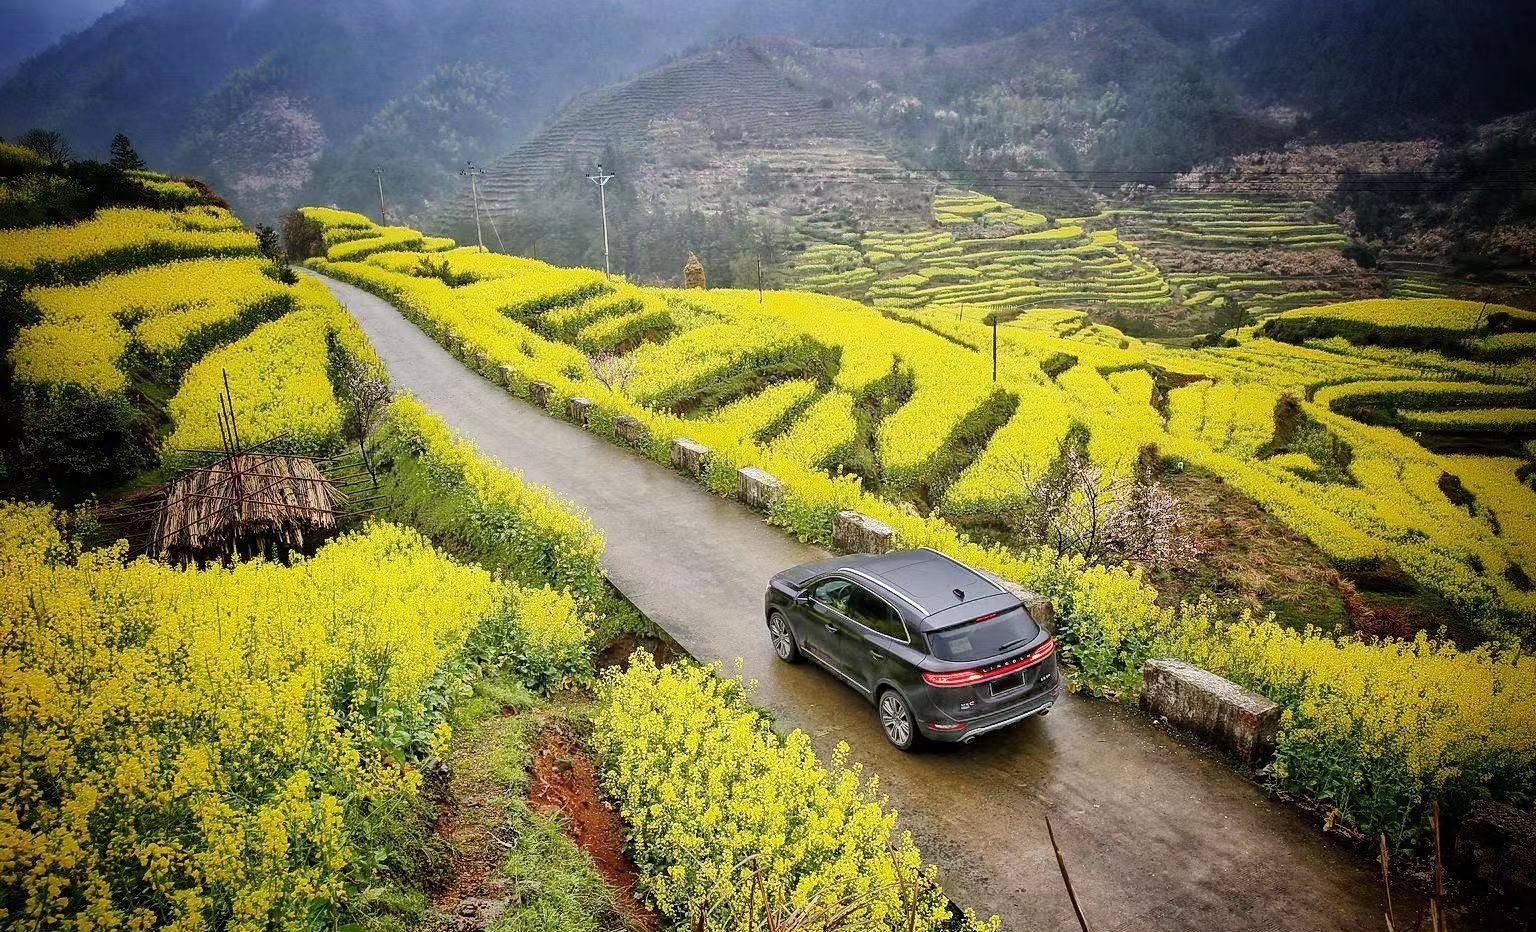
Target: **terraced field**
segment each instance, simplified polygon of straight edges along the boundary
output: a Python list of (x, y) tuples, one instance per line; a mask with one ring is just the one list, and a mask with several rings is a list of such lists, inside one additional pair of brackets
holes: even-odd
[[(1309, 273), (1304, 267), (1307, 259), (1335, 259), (1350, 240), (1333, 220), (1323, 219), (1310, 201), (1265, 199), (1239, 196), (1174, 194), (1154, 197), (1134, 207), (1113, 207), (1080, 221), (1091, 228), (1113, 227), (1165, 270), (1179, 303), (1195, 312), (1229, 305), (1259, 319), (1288, 309), (1374, 293), (1383, 284), (1346, 263), (1330, 262)], [(1262, 256), (1285, 255), (1292, 261), (1267, 268)]]
[(973, 306), (1008, 314), (1037, 307), (1071, 307), (1093, 313), (1098, 320), (1145, 320), (1178, 330), (1200, 329), (1217, 320), (1262, 320), (1291, 309), (1366, 297), (1432, 298), (1453, 296), (1457, 287), (1445, 266), (1407, 255), (1384, 256), (1380, 268), (1369, 272), (1343, 256), (1350, 239), (1335, 222), (1320, 219), (1312, 202), (1227, 195), (1162, 194), (1086, 216), (1056, 219), (973, 192), (952, 191), (934, 196), (932, 225), (906, 230), (857, 231), (845, 215), (825, 213), (800, 220), (796, 229), (811, 244), (791, 263), (791, 280), (796, 286), (892, 308), (957, 308)]
[[(875, 306), (823, 295), (781, 292), (672, 291), (605, 282), (593, 273), (460, 249), (437, 254), (452, 276), (408, 252), (383, 252), (326, 267), (379, 288), (439, 295), (483, 310), (473, 326), (535, 330), (547, 341), (548, 381), (575, 395), (598, 389), (586, 353), (620, 353), (628, 362), (622, 397), (648, 418), (664, 417), (672, 430), (715, 443), (744, 444), (804, 468), (847, 470), (846, 478), (925, 512), (963, 522), (1001, 520), (1054, 461), (1071, 430), (1086, 431), (1088, 452), (1109, 471), (1126, 472), (1146, 445), (1212, 472), (1347, 567), (1389, 561), (1494, 631), (1528, 628), (1536, 597), (1530, 586), (1536, 553), (1507, 517), (1529, 512), (1533, 434), (1527, 417), (1536, 359), (1525, 346), (1532, 315), (1505, 307), (1485, 315), (1471, 302), (1388, 299), (1291, 311), (1229, 348), (1184, 351), (1142, 342), (1073, 310), (1035, 310), (1001, 329), (999, 381), (991, 381), (986, 313), (1017, 298), (987, 297), (975, 283), (944, 280), (968, 259), (1077, 261), (1088, 244), (1135, 266), (1135, 254), (1116, 240), (969, 198), (941, 202), (951, 222), (932, 232), (866, 235), (856, 247), (829, 243), (816, 253), (831, 256), (821, 284), (869, 294)], [(1004, 213), (1010, 225), (1040, 228), (991, 239), (966, 235), (986, 213)], [(897, 268), (920, 264), (929, 274), (909, 273), (913, 298), (887, 290)], [(1369, 410), (1347, 404), (1349, 385), (1370, 385), (1378, 404)], [(1381, 384), (1409, 393), (1385, 414)], [(1444, 491), (1451, 484), (1485, 490), (1466, 498)], [(1459, 455), (1486, 457), (1476, 470)], [(1029, 300), (1064, 301), (1032, 290)]]
[[(1134, 691), (1144, 659), (1159, 654), (1183, 657), (1267, 693), (1288, 710), (1273, 780), (1288, 792), (1330, 804), (1369, 835), (1422, 839), (1428, 801), (1478, 798), (1504, 785), (1481, 775), (1524, 772), (1534, 752), (1529, 657), (1491, 644), (1467, 652), (1429, 632), (1405, 642), (1280, 624), (1204, 600), (1165, 606), (1136, 570), (1090, 563), (1039, 545), (1009, 515), (1067, 456), (1084, 455), (1109, 476), (1150, 469), (1163, 476), (1206, 475), (1267, 513), (1271, 533), (1302, 535), (1342, 572), (1399, 580), (1463, 614), (1479, 636), (1512, 646), (1536, 638), (1536, 444), (1528, 424), (1536, 356), (1527, 351), (1492, 360), (1468, 351), (1463, 326), (1473, 323), (1480, 339), (1519, 344), (1536, 329), (1534, 315), (1454, 301), (1384, 300), (1292, 311), (1220, 348), (1174, 349), (1136, 339), (1071, 309), (1030, 310), (999, 328), (998, 376), (991, 376), (991, 329), (977, 307), (882, 308), (814, 292), (652, 289), (524, 259), (456, 249), (439, 253), (379, 252), (358, 261), (313, 260), (314, 268), (383, 297), (475, 371), (514, 394), (663, 464), (681, 437), (707, 448), (699, 480), (722, 495), (739, 495), (740, 470), (754, 466), (778, 478), (767, 519), (807, 541), (827, 542), (835, 514), (850, 508), (889, 524), (902, 546), (929, 546), (1047, 593), (1065, 608), (1061, 641), (1078, 681)], [(1490, 420), (1504, 424), (1508, 438), (1500, 447), (1442, 449), (1377, 416), (1383, 397), (1414, 422), (1460, 419), (1447, 429), (1481, 431)], [(571, 341), (570, 330), (630, 318), (639, 308), (668, 321), (597, 355)], [(1013, 530), (1013, 538), (980, 543), (965, 531), (987, 522)]]
[(934, 201), (935, 228), (906, 232), (837, 233), (824, 227), (802, 224), (802, 232), (824, 238), (808, 247), (793, 263), (793, 279), (801, 287), (893, 308), (974, 306), (997, 311), (1014, 311), (1031, 307), (1073, 305), (1142, 313), (1167, 306), (1173, 295), (1159, 271), (1112, 230), (1093, 231), (1073, 223), (1052, 223), (1049, 218), (970, 191), (938, 195)]

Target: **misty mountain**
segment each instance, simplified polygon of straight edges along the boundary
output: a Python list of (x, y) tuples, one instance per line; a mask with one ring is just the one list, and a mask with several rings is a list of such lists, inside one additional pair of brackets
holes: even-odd
[(36, 125), (62, 130), (83, 153), (100, 155), (114, 132), (127, 132), (147, 159), (178, 171), (204, 175), (231, 193), (238, 208), (267, 217), (287, 207), (320, 170), (345, 187), (350, 164), (373, 158), (352, 148), (390, 126), (446, 94), (451, 122), (422, 125), (426, 141), (452, 140), (446, 152), (456, 159), (498, 153), (572, 93), (608, 83), (696, 39), (698, 30), (659, 27), (639, 5), (601, 0), (328, 0), (133, 0), (32, 60), (0, 89), (0, 132), (13, 134)]
[(6, 25), (0, 36), (0, 78), (7, 76), (24, 60), (48, 47), (65, 35), (86, 28), (97, 18), (118, 4), (122, 0), (50, 0), (44, 3), (37, 0), (0, 0), (0, 22)]
[[(380, 0), (131, 0), (25, 62), (0, 89), (0, 135), (42, 126), (63, 131), (82, 155), (101, 157), (112, 134), (126, 131), (151, 163), (212, 180), (246, 215), (267, 220), (301, 200), (372, 207), (377, 198), (373, 168), (383, 168), (395, 218), (420, 222), (440, 214), (458, 190), (456, 171), (468, 158), (489, 163), (569, 115), (592, 95), (736, 37), (791, 36), (799, 45), (758, 44), (803, 91), (856, 126), (863, 144), (909, 166), (988, 174), (1017, 167), (1126, 172), (1130, 180), (1154, 181), (1167, 171), (1280, 144), (1457, 132), (1502, 114), (1536, 107), (1536, 8), (1517, 0), (1231, 0)], [(16, 35), (45, 20), (53, 32), (106, 0), (58, 0), (45, 16), (29, 4)]]
[(1304, 125), (1339, 139), (1369, 135), (1400, 137), (1428, 130), (1464, 126), (1536, 107), (1536, 5), (1526, 0), (1287, 0), (1269, 5), (1230, 47), (1224, 61), (1258, 101), (1295, 107), (1307, 114)]

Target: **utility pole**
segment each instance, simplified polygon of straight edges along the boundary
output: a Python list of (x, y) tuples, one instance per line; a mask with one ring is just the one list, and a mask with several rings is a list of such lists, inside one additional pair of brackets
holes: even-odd
[(998, 332), (999, 320), (997, 314), (993, 313), (991, 316), (992, 334), (992, 380), (995, 384), (998, 380)]
[(383, 183), (383, 171), (381, 167), (375, 167), (373, 171), (376, 177), (378, 188), (378, 193), (380, 212), (380, 226), (387, 226), (387, 215), (385, 203)]
[(602, 215), (605, 277), (611, 277), (611, 273), (609, 253), (609, 235), (606, 208), (605, 190), (606, 186), (615, 176), (610, 173), (604, 173), (601, 163), (598, 162), (595, 173), (587, 176), (587, 180), (595, 184), (599, 190)]
[(483, 169), (479, 168), (470, 160), (464, 169), (459, 170), (458, 175), (468, 177), (471, 185), (472, 199), (477, 235), (477, 240), (481, 252), (485, 252), (480, 216), (477, 180), (477, 176), (485, 173)]
[(762, 260), (760, 254), (756, 260), (756, 267), (758, 288), (759, 292), (760, 304), (764, 304), (764, 297), (762, 273)]

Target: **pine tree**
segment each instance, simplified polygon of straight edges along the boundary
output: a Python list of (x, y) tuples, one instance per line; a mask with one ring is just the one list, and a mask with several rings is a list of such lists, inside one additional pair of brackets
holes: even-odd
[(134, 148), (128, 137), (119, 131), (114, 137), (110, 145), (110, 163), (113, 167), (124, 171), (145, 169), (146, 165)]

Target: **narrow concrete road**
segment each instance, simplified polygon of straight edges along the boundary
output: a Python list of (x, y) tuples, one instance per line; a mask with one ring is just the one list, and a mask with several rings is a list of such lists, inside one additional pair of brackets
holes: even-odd
[(746, 675), (760, 681), (757, 699), (783, 722), (807, 730), (824, 752), (843, 740), (880, 781), (957, 903), (1002, 916), (1005, 929), (1076, 929), (1042, 820), (1049, 813), (1092, 928), (1106, 932), (1381, 929), (1378, 884), (1364, 860), (1325, 839), (1290, 808), (1273, 802), (1219, 760), (1163, 733), (1137, 711), (1071, 696), (1050, 715), (968, 745), (905, 756), (886, 745), (866, 700), (818, 668), (776, 662), (761, 619), (764, 583), (778, 569), (822, 556), (824, 551), (795, 542), (742, 506), (714, 496), (692, 481), (529, 406), (470, 372), (384, 302), (352, 286), (326, 280), (336, 295), (361, 323), (398, 386), (411, 392), (484, 450), (584, 507), (607, 538), (607, 570), (613, 582), (639, 608), (700, 659), (744, 660)]

